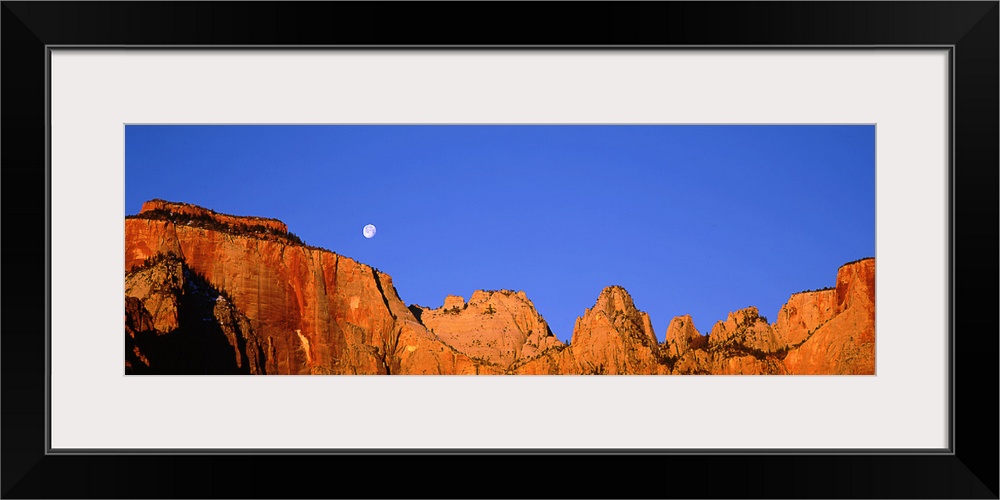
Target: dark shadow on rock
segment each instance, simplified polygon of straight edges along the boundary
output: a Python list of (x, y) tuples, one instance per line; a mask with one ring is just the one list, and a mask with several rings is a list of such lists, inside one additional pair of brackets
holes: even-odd
[(417, 322), (423, 325), (422, 319), (421, 317), (423, 310), (422, 308), (414, 304), (407, 307), (415, 318)]
[[(150, 323), (138, 324), (134, 317), (142, 318), (141, 314), (133, 313), (131, 323), (128, 314), (126, 318), (126, 374), (177, 375), (252, 374), (251, 366), (254, 361), (259, 365), (255, 372), (265, 374), (266, 356), (257, 341), (248, 346), (247, 339), (253, 335), (241, 327), (239, 313), (226, 295), (201, 277), (183, 265), (184, 283), (182, 292), (178, 299), (178, 328), (169, 332), (159, 332), (149, 327)], [(216, 305), (219, 300), (229, 301), (229, 306), (222, 311), (230, 317), (225, 318), (235, 341), (235, 348), (215, 313)], [(127, 298), (126, 308), (135, 308), (135, 304), (128, 304), (139, 299)], [(253, 361), (248, 354), (248, 348), (255, 354)], [(148, 315), (143, 306), (141, 311)]]

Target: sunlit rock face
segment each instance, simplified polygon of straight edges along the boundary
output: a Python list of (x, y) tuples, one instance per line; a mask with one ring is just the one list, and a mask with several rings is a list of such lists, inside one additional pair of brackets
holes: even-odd
[(875, 373), (875, 260), (870, 258), (846, 264), (839, 269), (836, 278), (836, 288), (795, 294), (783, 306), (775, 323), (768, 325), (753, 306), (731, 313), (725, 322), (718, 322), (709, 334), (706, 348), (690, 348), (673, 364), (673, 374), (794, 374), (799, 375), (822, 374), (850, 374), (871, 375)]
[(781, 344), (791, 346), (798, 346), (814, 333), (817, 328), (831, 319), (837, 314), (836, 291), (832, 289), (793, 294), (779, 312), (773, 327), (776, 337)]
[(637, 310), (631, 297), (625, 289), (619, 286), (609, 286), (602, 290), (593, 307), (586, 309), (583, 315), (576, 320), (570, 346), (558, 346), (542, 351), (532, 358), (525, 359), (516, 364), (513, 372), (523, 374), (621, 375), (647, 375), (666, 374), (671, 371), (660, 355), (662, 347), (658, 344), (649, 316), (644, 312)]
[(523, 291), (475, 291), (468, 300), (458, 295), (447, 296), (440, 308), (403, 304), (389, 275), (347, 257), (302, 243), (282, 222), (273, 219), (227, 215), (192, 205), (152, 200), (138, 214), (125, 218), (125, 367), (127, 373), (362, 374), (621, 374), (626, 375), (707, 374), (874, 374), (874, 321), (875, 271), (873, 258), (846, 264), (838, 270), (834, 289), (792, 294), (772, 325), (752, 306), (732, 312), (702, 337), (689, 316), (677, 316), (667, 327), (664, 344), (658, 344), (649, 315), (637, 309), (624, 287), (607, 286), (576, 321), (570, 344), (559, 342)]
[[(356, 261), (319, 248), (305, 246), (279, 231), (284, 225), (261, 226), (257, 217), (244, 221), (232, 216), (218, 220), (211, 217), (211, 211), (171, 210), (174, 205), (158, 203), (134, 217), (126, 218), (126, 272), (131, 271), (158, 255), (173, 256), (194, 274), (230, 298), (234, 307), (246, 317), (252, 330), (266, 347), (268, 374), (293, 374), (477, 373), (476, 364), (429, 334), (400, 300), (389, 276)], [(169, 304), (162, 313), (154, 313), (155, 322), (169, 322)], [(169, 298), (156, 299), (168, 304)]]
[(835, 314), (824, 322), (796, 349), (790, 351), (784, 361), (787, 371), (794, 374), (875, 374), (875, 259), (864, 259), (841, 266), (837, 273)]
[(588, 374), (656, 374), (661, 372), (659, 347), (648, 314), (637, 310), (634, 305), (631, 297), (623, 287), (611, 286), (603, 289), (594, 306), (586, 310), (583, 316), (577, 319), (571, 341), (573, 361), (579, 373)]
[(739, 352), (746, 354), (760, 353), (764, 354), (773, 353), (786, 346), (780, 343), (772, 328), (760, 314), (756, 307), (751, 306), (734, 312), (730, 312), (726, 320), (717, 322), (708, 336), (708, 345), (711, 350), (725, 350)]
[(690, 315), (684, 315), (673, 318), (668, 326), (663, 347), (665, 355), (675, 358), (679, 358), (690, 349), (694, 347), (705, 347), (706, 339), (698, 332)]
[(562, 345), (551, 332), (550, 328), (523, 291), (514, 292), (509, 290), (491, 291), (478, 290), (474, 292), (467, 303), (462, 296), (447, 295), (441, 308), (434, 309), (415, 306), (410, 307), (419, 317), (424, 326), (445, 343), (475, 359), (505, 371), (518, 360), (534, 357), (543, 351)]

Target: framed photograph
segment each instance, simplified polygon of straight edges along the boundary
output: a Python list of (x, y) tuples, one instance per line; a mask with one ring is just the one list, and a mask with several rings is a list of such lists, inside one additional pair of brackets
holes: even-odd
[[(2, 10), (8, 286), (3, 356), (3, 497), (302, 496), (310, 488), (297, 481), (256, 480), (313, 468), (335, 468), (353, 479), (334, 496), (487, 496), (916, 497), (997, 498), (997, 425), (997, 420), (996, 359), (995, 286), (979, 286), (997, 255), (998, 2), (579, 4), (572, 14), (610, 28), (602, 33), (528, 13), (534, 4), (142, 3), (4, 2)], [(542, 460), (620, 473), (572, 487), (559, 480), (529, 492), (510, 478)], [(450, 470), (446, 483), (387, 481), (383, 472), (425, 464)], [(679, 470), (703, 470), (703, 478), (667, 488)], [(486, 21), (474, 29), (442, 24), (445, 15)], [(651, 478), (636, 486), (611, 479), (626, 473)], [(739, 471), (718, 482), (709, 470)]]
[[(876, 126), (872, 124), (502, 124), (125, 124), (125, 375), (134, 375), (704, 375), (876, 375)], [(415, 63), (447, 81), (457, 68), (479, 75), (515, 74), (538, 62), (559, 70), (537, 77), (563, 88), (617, 59), (591, 54), (475, 55), (410, 51), (400, 59), (386, 52), (365, 59), (383, 68)], [(693, 60), (688, 53), (671, 57), (650, 54), (619, 70), (650, 82), (641, 101), (655, 102), (669, 73), (684, 73)], [(359, 57), (331, 58), (324, 54), (306, 65), (344, 70)], [(348, 69), (369, 83), (386, 80), (371, 70)], [(944, 100), (943, 78), (908, 77), (938, 84), (932, 91)], [(485, 77), (449, 88), (487, 88)], [(336, 89), (333, 93), (361, 101), (360, 90)], [(427, 90), (417, 91), (443, 108), (444, 98)], [(731, 59), (699, 55), (720, 67)], [(783, 64), (760, 53), (761, 66)], [(280, 218), (230, 215), (272, 212)], [(932, 194), (911, 196), (927, 207)], [(678, 389), (664, 386), (655, 390), (680, 396)]]

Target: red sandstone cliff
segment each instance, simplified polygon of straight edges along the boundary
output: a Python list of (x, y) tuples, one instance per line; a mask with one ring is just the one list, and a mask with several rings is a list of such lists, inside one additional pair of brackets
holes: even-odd
[(836, 289), (836, 302), (833, 315), (814, 326), (815, 330), (798, 348), (790, 351), (784, 361), (787, 371), (794, 374), (875, 374), (875, 259), (864, 259), (840, 267), (837, 274)]
[(154, 199), (143, 203), (140, 213), (164, 212), (168, 214), (176, 214), (195, 219), (210, 220), (239, 229), (249, 230), (258, 227), (275, 231), (279, 233), (288, 233), (287, 225), (277, 219), (249, 216), (237, 216), (219, 213), (209, 209), (194, 205), (183, 203), (170, 202), (158, 199)]
[(718, 322), (708, 337), (706, 349), (689, 349), (674, 363), (673, 374), (874, 374), (875, 284), (875, 260), (869, 258), (846, 264), (838, 270), (835, 289), (799, 293), (792, 295), (780, 311), (775, 324), (768, 325), (753, 307), (731, 313), (725, 322)]
[(773, 327), (776, 336), (780, 343), (791, 346), (796, 346), (802, 343), (812, 334), (814, 330), (837, 314), (836, 303), (836, 291), (831, 289), (817, 291), (805, 292), (792, 295), (789, 300), (780, 310)]
[[(252, 328), (265, 341), (271, 352), (269, 373), (300, 374), (477, 373), (476, 363), (433, 337), (413, 316), (396, 294), (390, 277), (366, 265), (328, 251), (299, 244), (279, 231), (284, 225), (271, 224), (264, 232), (257, 228), (264, 219), (252, 218), (244, 222), (236, 218), (214, 219), (208, 210), (209, 220), (193, 217), (187, 205), (158, 202), (136, 216), (126, 219), (125, 268), (129, 272), (157, 254), (174, 255), (209, 284), (228, 293), (237, 309), (246, 315)], [(195, 211), (197, 217), (206, 213)]]
[(874, 258), (847, 264), (838, 269), (836, 289), (793, 294), (771, 325), (752, 307), (732, 312), (706, 336), (699, 335), (689, 315), (672, 319), (663, 344), (657, 342), (649, 316), (635, 308), (630, 295), (622, 287), (607, 287), (577, 321), (569, 346), (558, 341), (523, 292), (475, 291), (467, 304), (462, 297), (448, 296), (440, 309), (403, 305), (388, 274), (327, 250), (306, 246), (278, 220), (227, 215), (191, 205), (152, 200), (137, 215), (126, 218), (126, 300), (125, 307), (127, 373), (446, 374), (874, 374)]

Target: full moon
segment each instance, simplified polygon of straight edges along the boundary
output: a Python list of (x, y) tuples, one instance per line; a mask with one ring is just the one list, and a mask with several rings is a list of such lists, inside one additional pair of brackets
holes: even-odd
[(375, 235), (376, 231), (376, 227), (371, 224), (369, 224), (363, 227), (363, 234), (365, 238), (371, 238)]

